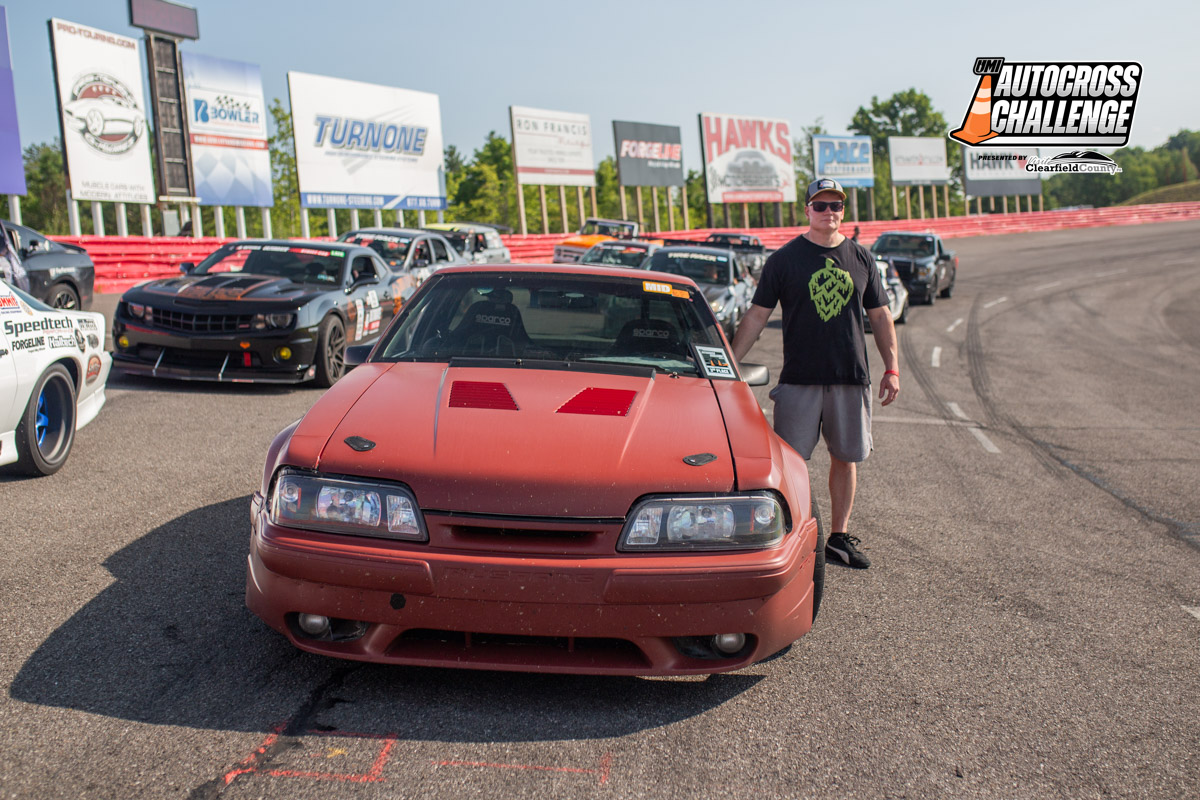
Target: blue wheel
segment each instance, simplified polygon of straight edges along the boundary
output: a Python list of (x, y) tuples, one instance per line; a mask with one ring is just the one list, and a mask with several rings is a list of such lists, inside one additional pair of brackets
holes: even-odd
[(26, 473), (34, 475), (49, 475), (59, 470), (65, 462), (73, 444), (77, 413), (75, 384), (65, 367), (55, 363), (43, 373), (33, 388), (28, 404), (17, 430), (18, 464)]

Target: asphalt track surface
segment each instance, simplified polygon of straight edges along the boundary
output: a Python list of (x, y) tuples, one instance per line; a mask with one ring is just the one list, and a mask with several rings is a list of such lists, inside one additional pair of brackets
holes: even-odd
[[(852, 525), (875, 564), (868, 572), (830, 566), (823, 608), (813, 631), (782, 656), (737, 673), (682, 680), (527, 675), (358, 665), (302, 654), (248, 613), (242, 604), (249, 503), (272, 434), (304, 413), (320, 395), (316, 389), (192, 385), (112, 376), (107, 407), (78, 437), (67, 467), (49, 479), (0, 478), (0, 797), (29, 798), (708, 798), (1075, 798), (1200, 797), (1200, 222), (955, 240), (962, 267), (954, 297), (916, 308), (900, 331), (902, 392), (894, 406), (876, 411), (875, 452), (862, 468)], [(777, 317), (750, 356), (779, 372), (781, 343)], [(820, 447), (810, 467), (827, 520), (826, 458)], [(96, 308), (111, 310), (116, 297), (101, 296)]]

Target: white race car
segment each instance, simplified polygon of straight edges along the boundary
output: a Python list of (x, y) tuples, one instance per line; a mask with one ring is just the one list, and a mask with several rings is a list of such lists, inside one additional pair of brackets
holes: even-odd
[(70, 453), (76, 430), (91, 422), (105, 403), (105, 386), (113, 359), (104, 349), (106, 320), (101, 313), (55, 310), (0, 280), (0, 465), (16, 463), (19, 470), (34, 475), (50, 475), (62, 467)]

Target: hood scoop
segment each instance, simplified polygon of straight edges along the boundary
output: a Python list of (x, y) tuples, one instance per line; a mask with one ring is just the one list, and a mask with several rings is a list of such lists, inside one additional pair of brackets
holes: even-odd
[(683, 462), (691, 466), (702, 466), (717, 460), (717, 456), (711, 453), (699, 453), (683, 457)]
[(350, 448), (358, 452), (365, 452), (370, 450), (377, 446), (375, 442), (360, 436), (354, 435), (343, 440)]
[(626, 416), (637, 394), (637, 391), (590, 387), (581, 391), (559, 408), (556, 413), (617, 416)]
[(511, 394), (503, 383), (493, 382), (453, 381), (449, 401), (449, 408), (475, 408), (501, 410), (520, 410)]

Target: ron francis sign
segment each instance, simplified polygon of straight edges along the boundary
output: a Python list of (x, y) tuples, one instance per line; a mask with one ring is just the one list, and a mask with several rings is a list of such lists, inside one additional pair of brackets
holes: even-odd
[(960, 127), (947, 135), (969, 146), (1006, 147), (1015, 145), (1060, 147), (1080, 145), (1120, 147), (1128, 143), (1142, 77), (1142, 65), (1137, 62), (1007, 62), (1002, 58), (977, 58), (974, 67), (975, 74), (980, 76), (974, 97)]

